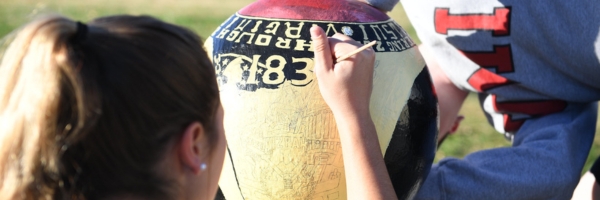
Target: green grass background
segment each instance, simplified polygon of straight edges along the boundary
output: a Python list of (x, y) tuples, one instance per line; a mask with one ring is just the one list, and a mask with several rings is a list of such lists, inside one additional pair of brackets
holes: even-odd
[[(228, 17), (244, 6), (250, 4), (254, 0), (78, 0), (53, 0), (49, 1), (33, 0), (0, 0), (0, 37), (3, 37), (15, 29), (39, 15), (48, 14), (60, 14), (84, 22), (100, 16), (119, 14), (150, 15), (157, 17), (165, 21), (185, 26), (195, 31), (204, 38), (210, 35), (215, 28)], [(502, 135), (497, 133), (487, 122), (478, 104), (475, 95), (469, 95), (461, 111), (466, 117), (456, 133), (447, 139), (437, 153), (436, 160), (446, 157), (462, 157), (470, 152), (488, 148), (510, 146), (510, 143)], [(401, 25), (418, 41), (413, 29), (406, 17), (403, 8), (399, 6), (389, 15)], [(588, 169), (600, 152), (600, 138), (596, 138), (584, 170)], [(600, 128), (597, 124), (596, 134)]]

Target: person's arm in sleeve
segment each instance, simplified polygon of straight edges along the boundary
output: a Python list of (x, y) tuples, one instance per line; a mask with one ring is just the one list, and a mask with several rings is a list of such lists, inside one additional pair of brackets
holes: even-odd
[(570, 104), (565, 111), (538, 118), (527, 120), (515, 135), (513, 147), (499, 148), (484, 150), (469, 154), (463, 159), (444, 159), (432, 167), (431, 171), (417, 195), (415, 199), (484, 199), (488, 200), (497, 199), (569, 199), (579, 180), (580, 174), (587, 157), (594, 136), (597, 113), (597, 103), (590, 103), (586, 104)]

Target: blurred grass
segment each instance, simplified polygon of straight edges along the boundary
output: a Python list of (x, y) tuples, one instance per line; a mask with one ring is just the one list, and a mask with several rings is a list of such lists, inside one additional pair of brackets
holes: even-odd
[(238, 0), (234, 1), (218, 0), (204, 0), (200, 1), (196, 0), (87, 0), (83, 1), (71, 0), (0, 0), (0, 36), (4, 36), (12, 30), (18, 27), (40, 15), (49, 14), (60, 14), (82, 22), (86, 22), (97, 17), (109, 15), (122, 14), (145, 15), (151, 15), (168, 22), (185, 26), (195, 31), (204, 38), (212, 33), (217, 26), (243, 6), (253, 2), (253, 0)]
[[(71, 0), (0, 0), (0, 37), (3, 37), (15, 29), (39, 15), (48, 14), (60, 14), (84, 22), (100, 16), (120, 14), (151, 15), (168, 22), (186, 26), (205, 38), (210, 35), (216, 27), (231, 15), (244, 6), (255, 0), (126, 0), (87, 0), (83, 1)], [(456, 133), (448, 138), (438, 151), (435, 160), (450, 156), (461, 158), (470, 152), (478, 150), (496, 147), (510, 146), (510, 144), (502, 135), (497, 133), (488, 123), (479, 106), (475, 95), (469, 95), (461, 111), (466, 117)], [(399, 6), (389, 15), (408, 31), (418, 43), (413, 27), (407, 19), (402, 8)], [(600, 138), (596, 138), (584, 170), (588, 169), (600, 152)], [(600, 126), (597, 125), (596, 133), (600, 130)]]
[[(16, 28), (33, 19), (38, 16), (46, 14), (60, 14), (82, 22), (86, 22), (97, 17), (118, 14), (149, 15), (157, 17), (165, 21), (185, 26), (195, 31), (204, 38), (210, 35), (215, 28), (238, 10), (254, 1), (255, 0), (204, 0), (200, 1), (194, 0), (89, 0), (82, 1), (70, 0), (51, 0), (47, 1), (37, 0), (2, 0), (0, 3), (0, 36), (4, 36)], [(394, 18), (412, 34), (414, 35), (414, 30), (407, 19), (403, 17), (404, 13), (402, 9), (398, 9), (389, 14)]]

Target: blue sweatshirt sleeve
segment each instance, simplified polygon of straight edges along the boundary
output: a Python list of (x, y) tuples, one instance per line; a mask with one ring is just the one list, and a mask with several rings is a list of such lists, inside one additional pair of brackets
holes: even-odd
[(433, 166), (430, 173), (422, 186), (415, 199), (484, 199), (488, 200), (499, 199), (570, 199), (579, 179), (581, 171), (585, 162), (594, 137), (597, 112), (597, 102), (585, 104), (570, 104), (565, 111), (528, 120), (525, 123), (515, 135), (512, 147), (490, 149), (474, 152), (463, 159), (447, 158)]
[(400, 0), (366, 0), (367, 3), (381, 10), (387, 11), (391, 11), (399, 1)]

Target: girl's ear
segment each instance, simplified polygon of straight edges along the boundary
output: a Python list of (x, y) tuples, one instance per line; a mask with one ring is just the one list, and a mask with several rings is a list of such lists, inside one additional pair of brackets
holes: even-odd
[(199, 174), (205, 169), (207, 165), (206, 161), (209, 149), (207, 148), (206, 133), (201, 123), (196, 121), (191, 123), (185, 130), (180, 140), (178, 149), (180, 156), (180, 160), (184, 167), (188, 167), (195, 174)]

